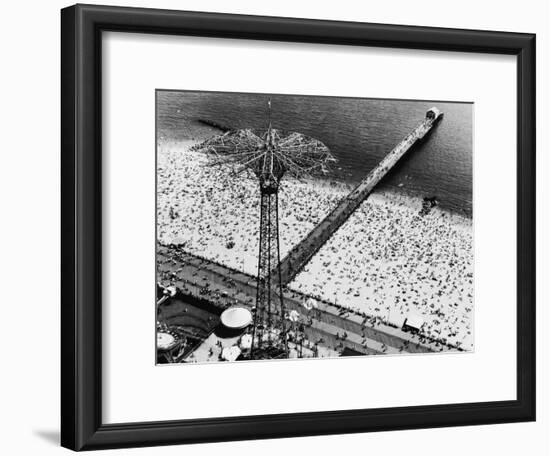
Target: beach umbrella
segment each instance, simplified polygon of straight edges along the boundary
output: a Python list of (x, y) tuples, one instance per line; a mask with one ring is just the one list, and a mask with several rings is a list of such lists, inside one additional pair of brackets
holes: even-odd
[(299, 321), (300, 315), (296, 310), (291, 310), (293, 311), (290, 311), (288, 318), (290, 321), (295, 322)]
[(310, 297), (302, 304), (304, 308), (306, 308), (308, 311), (313, 309), (314, 308), (318, 309), (318, 304), (316, 300), (311, 297)]

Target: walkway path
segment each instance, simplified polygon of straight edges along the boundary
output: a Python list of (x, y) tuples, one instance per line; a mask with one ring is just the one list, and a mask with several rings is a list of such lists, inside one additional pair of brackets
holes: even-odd
[[(291, 290), (284, 290), (284, 303), (286, 311), (297, 310), (303, 320), (312, 320), (312, 324), (306, 327), (305, 331), (310, 341), (316, 342), (322, 339), (321, 345), (333, 349), (337, 347), (341, 350), (346, 347), (364, 354), (380, 354), (406, 352), (434, 352), (450, 349), (436, 342), (385, 324), (367, 316), (350, 311), (325, 301), (316, 301), (318, 308), (309, 311), (302, 305), (311, 297)], [(190, 254), (180, 249), (159, 245), (157, 253), (159, 280), (163, 286), (175, 285), (181, 292), (207, 300), (219, 309), (220, 314), (228, 306), (241, 305), (251, 308), (255, 306), (256, 282), (254, 277), (202, 258)]]

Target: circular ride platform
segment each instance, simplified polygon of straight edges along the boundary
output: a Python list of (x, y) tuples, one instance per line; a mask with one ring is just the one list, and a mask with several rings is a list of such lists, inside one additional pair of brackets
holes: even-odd
[(233, 307), (224, 311), (221, 315), (221, 321), (223, 325), (227, 328), (232, 330), (236, 330), (243, 329), (252, 323), (252, 313), (247, 308), (241, 307)]
[(174, 336), (168, 333), (162, 332), (158, 331), (160, 332), (157, 332), (157, 346), (158, 350), (164, 351), (168, 351), (174, 348), (177, 343), (177, 342)]

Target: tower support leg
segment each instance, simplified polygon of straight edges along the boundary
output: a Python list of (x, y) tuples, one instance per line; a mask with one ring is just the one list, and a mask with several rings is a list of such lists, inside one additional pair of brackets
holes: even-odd
[(278, 223), (278, 197), (277, 192), (262, 192), (260, 204), (260, 223), (256, 307), (255, 311), (251, 352), (251, 356), (266, 349), (275, 347), (287, 351), (287, 336), (285, 323), (280, 264), (279, 234)]

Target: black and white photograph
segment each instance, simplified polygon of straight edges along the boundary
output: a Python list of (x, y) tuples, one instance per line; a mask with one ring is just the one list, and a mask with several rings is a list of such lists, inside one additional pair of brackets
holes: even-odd
[(464, 100), (417, 100), (169, 90), (156, 89), (156, 304), (156, 364), (175, 364), (382, 355), (426, 355), (443, 352), (470, 353), (474, 351), (474, 268), (472, 179), (474, 103)]
[(545, 315), (550, 297), (550, 243), (543, 240), (550, 227), (549, 133), (550, 91), (541, 86), (550, 69), (550, 30), (544, 2), (528, 0), (510, 6), (496, 0), (465, 0), (453, 6), (434, 0), (367, 2), (216, 0), (94, 0), (84, 3), (30, 1), (5, 3), (2, 33), (2, 209), (3, 344), (1, 454), (54, 456), (73, 451), (98, 451), (107, 455), (175, 456), (187, 450), (194, 456), (334, 456), (340, 453), (465, 456), (486, 448), (500, 456), (537, 455), (550, 446), (550, 394), (542, 394), (550, 347)]

